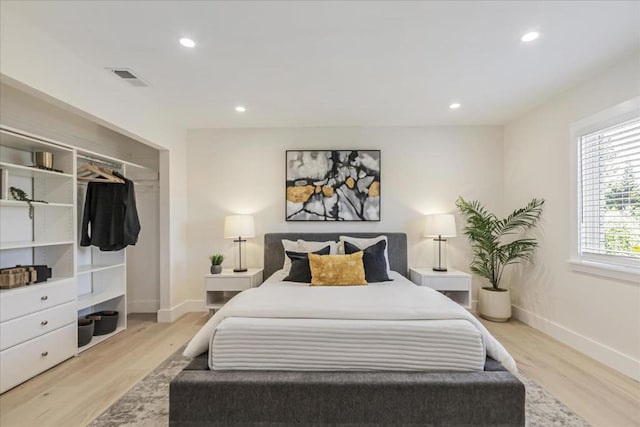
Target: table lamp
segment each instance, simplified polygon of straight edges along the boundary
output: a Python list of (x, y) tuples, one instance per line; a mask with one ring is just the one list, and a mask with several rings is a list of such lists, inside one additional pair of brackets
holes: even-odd
[(456, 231), (455, 218), (453, 214), (437, 214), (435, 215), (427, 215), (425, 218), (425, 230), (424, 237), (434, 237), (434, 262), (433, 271), (447, 272), (446, 247), (447, 242), (446, 237), (456, 237)]
[(235, 251), (234, 272), (243, 272), (247, 271), (246, 264), (246, 245), (242, 245), (244, 241), (246, 244), (246, 238), (251, 238), (255, 237), (255, 228), (253, 215), (233, 215), (225, 217), (224, 232), (224, 239), (234, 239), (234, 243), (238, 245), (237, 251)]

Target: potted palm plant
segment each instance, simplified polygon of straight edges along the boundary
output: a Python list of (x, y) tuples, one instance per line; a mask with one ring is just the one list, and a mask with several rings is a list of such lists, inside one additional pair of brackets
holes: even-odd
[(210, 256), (209, 257), (209, 258), (211, 262), (211, 266), (210, 270), (211, 274), (219, 274), (223, 271), (221, 265), (225, 257), (221, 254), (214, 254)]
[(472, 272), (488, 280), (492, 286), (480, 288), (478, 310), (480, 315), (489, 320), (503, 322), (508, 320), (511, 316), (511, 299), (509, 289), (500, 288), (501, 282), (505, 268), (510, 265), (530, 260), (538, 244), (535, 239), (521, 237), (525, 232), (534, 228), (540, 218), (545, 201), (541, 199), (534, 199), (523, 208), (513, 211), (508, 217), (501, 219), (494, 214), (487, 211), (479, 201), (468, 201), (459, 196), (456, 205), (467, 222), (463, 231), (470, 241), (473, 249), (473, 259), (470, 266)]

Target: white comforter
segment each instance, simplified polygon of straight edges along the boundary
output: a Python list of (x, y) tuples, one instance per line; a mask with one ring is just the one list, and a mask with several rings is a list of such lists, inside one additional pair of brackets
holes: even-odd
[(488, 355), (502, 363), (505, 368), (513, 373), (517, 372), (515, 361), (503, 347), (472, 314), (440, 293), (429, 288), (416, 286), (403, 286), (396, 282), (388, 282), (374, 286), (332, 287), (289, 286), (265, 286), (244, 291), (233, 298), (208, 321), (190, 342), (184, 352), (186, 357), (195, 357), (207, 350), (217, 327), (224, 319), (229, 317), (262, 318), (337, 319), (370, 320), (406, 320), (461, 319), (468, 320), (480, 331)]

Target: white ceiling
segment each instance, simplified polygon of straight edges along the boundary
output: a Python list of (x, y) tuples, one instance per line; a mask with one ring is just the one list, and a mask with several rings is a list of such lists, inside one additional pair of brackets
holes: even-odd
[[(151, 85), (147, 88), (129, 88), (141, 92), (168, 111), (181, 128), (234, 127), (455, 125), (504, 124), (608, 65), (622, 55), (633, 54), (640, 45), (640, 2), (527, 1), (523, 2), (322, 2), (88, 1), (2, 1), (2, 6), (28, 19), (102, 74), (107, 66), (130, 67)], [(522, 44), (520, 35), (531, 30), (539, 31), (542, 37), (530, 44)], [(178, 45), (179, 37), (192, 37), (198, 44), (194, 50)], [(455, 100), (463, 104), (459, 110), (449, 110), (448, 105)], [(238, 103), (248, 107), (243, 115), (233, 110)]]

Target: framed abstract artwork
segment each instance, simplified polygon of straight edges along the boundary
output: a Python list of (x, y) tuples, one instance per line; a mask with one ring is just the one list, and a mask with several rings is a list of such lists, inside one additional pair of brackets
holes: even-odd
[(380, 185), (381, 155), (379, 150), (306, 150), (302, 151), (287, 150), (286, 155), (286, 221), (380, 221)]

